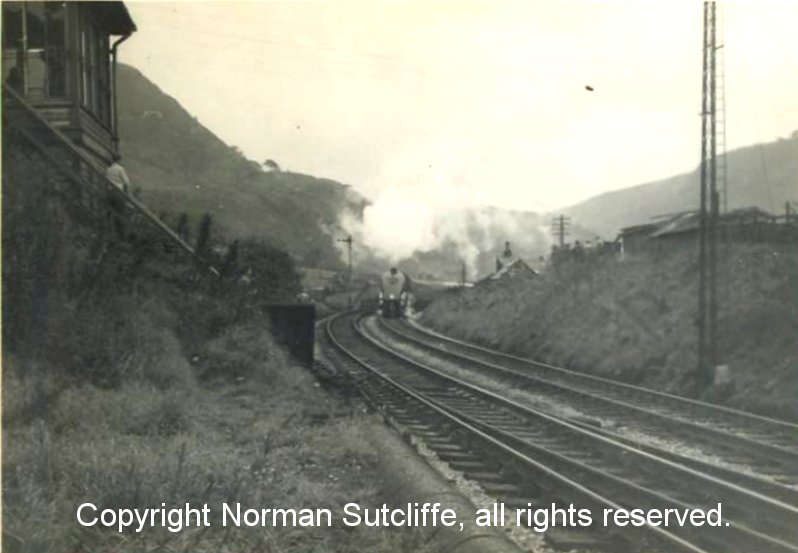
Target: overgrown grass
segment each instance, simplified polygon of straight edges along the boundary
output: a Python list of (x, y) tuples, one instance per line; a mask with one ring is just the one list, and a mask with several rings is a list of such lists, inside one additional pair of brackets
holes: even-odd
[[(141, 396), (141, 390), (99, 391), (76, 390), (60, 397), (51, 421), (65, 424), (38, 423), (6, 429), (6, 440), (14, 446), (6, 453), (4, 526), (6, 551), (255, 551), (267, 540), (270, 544), (264, 551), (361, 550), (385, 551), (410, 550), (421, 545), (419, 536), (376, 530), (261, 528), (224, 529), (216, 521), (212, 529), (191, 529), (175, 534), (149, 528), (141, 534), (121, 535), (111, 530), (81, 529), (74, 521), (75, 506), (87, 500), (105, 508), (121, 507), (134, 508), (208, 503), (216, 513), (223, 501), (238, 502), (255, 507), (328, 507), (338, 512), (345, 502), (375, 503), (381, 487), (373, 466), (375, 457), (367, 437), (369, 423), (361, 417), (346, 416), (318, 424), (317, 413), (306, 412), (306, 404), (324, 405), (323, 397), (308, 397), (308, 388), (295, 381), (295, 393), (283, 394), (284, 388), (250, 384), (226, 387), (223, 393), (202, 389), (187, 398), (169, 398), (178, 404), (188, 424), (166, 429), (158, 423), (165, 398)], [(76, 399), (92, 407), (82, 415), (74, 409)], [(124, 414), (133, 409), (133, 420), (144, 424), (132, 424)]]
[[(629, 258), (622, 262), (611, 259), (566, 263), (537, 279), (497, 283), (447, 293), (424, 312), (423, 321), (439, 330), (489, 346), (560, 365), (688, 396), (695, 393), (697, 338), (697, 258), (691, 251)], [(798, 404), (795, 400), (798, 387), (798, 292), (798, 255), (794, 248), (739, 244), (721, 251), (720, 279), (720, 363), (729, 365), (733, 382), (732, 387), (714, 390), (715, 399), (735, 406), (789, 418), (798, 416)]]
[(79, 526), (75, 520), (76, 506), (88, 501), (102, 508), (142, 508), (206, 503), (217, 513), (222, 502), (238, 502), (255, 507), (330, 507), (335, 513), (349, 500), (372, 506), (379, 503), (380, 481), (369, 436), (370, 420), (322, 392), (308, 371), (294, 364), (273, 338), (251, 294), (234, 283), (207, 282), (197, 278), (190, 267), (179, 270), (163, 259), (136, 261), (123, 254), (110, 258), (87, 294), (53, 296), (48, 303), (45, 334), (38, 346), (4, 350), (3, 396), (3, 550), (10, 552), (280, 551), (424, 551), (422, 534), (369, 529), (222, 528), (190, 529), (177, 533), (147, 528), (141, 535)]
[(350, 500), (374, 506), (379, 488), (373, 447), (368, 440), (371, 421), (323, 393), (305, 370), (295, 365), (274, 340), (262, 308), (264, 302), (291, 299), (300, 289), (291, 256), (277, 247), (257, 241), (240, 242), (237, 256), (225, 255), (222, 278), (216, 280), (166, 248), (150, 228), (131, 219), (123, 235), (77, 210), (44, 159), (3, 129), (3, 371), (2, 516), (3, 550), (11, 553), (255, 551), (423, 551), (421, 534), (340, 528), (311, 530), (246, 528), (234, 531), (217, 526), (174, 533), (158, 528), (135, 534), (78, 526), (76, 506), (88, 501), (102, 508), (152, 508), (207, 503), (213, 508), (224, 502), (240, 502), (254, 507), (327, 506), (335, 508)]
[[(139, 310), (107, 311), (126, 299), (95, 305), (90, 316), (72, 318), (73, 329), (62, 328), (64, 343), (42, 358), (40, 368), (13, 356), (4, 373), (4, 509), (3, 516), (4, 550), (13, 552), (134, 551), (372, 551), (423, 550), (422, 535), (388, 530), (329, 528), (311, 529), (271, 528), (226, 529), (217, 524), (209, 529), (189, 529), (175, 534), (161, 529), (121, 535), (111, 529), (83, 529), (75, 522), (76, 505), (89, 501), (103, 508), (141, 508), (206, 503), (217, 513), (222, 502), (238, 502), (255, 507), (327, 507), (338, 513), (345, 502), (376, 503), (381, 488), (373, 448), (368, 439), (370, 422), (325, 394), (303, 368), (297, 367), (272, 339), (262, 320), (249, 316), (222, 326), (212, 339), (191, 343), (192, 364), (169, 324), (182, 319), (155, 296), (142, 301)], [(83, 373), (77, 369), (83, 363), (92, 368)], [(91, 334), (96, 339), (80, 338), (81, 333)], [(233, 316), (226, 312), (216, 314), (223, 319)], [(122, 331), (126, 337), (106, 335)], [(63, 366), (53, 360), (64, 356)]]

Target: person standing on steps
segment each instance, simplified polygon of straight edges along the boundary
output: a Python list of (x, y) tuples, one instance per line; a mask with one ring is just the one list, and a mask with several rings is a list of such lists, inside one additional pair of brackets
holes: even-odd
[[(108, 180), (119, 190), (126, 195), (129, 194), (131, 186), (130, 180), (124, 168), (121, 164), (121, 155), (115, 152), (112, 157), (112, 163), (107, 169), (105, 175)], [(120, 235), (124, 235), (124, 224), (126, 212), (125, 200), (117, 193), (113, 191), (109, 191), (109, 204), (111, 211), (111, 216)]]

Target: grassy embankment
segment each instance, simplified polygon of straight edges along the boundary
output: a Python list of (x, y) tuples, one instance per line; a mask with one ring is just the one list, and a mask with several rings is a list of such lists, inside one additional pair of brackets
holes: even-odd
[[(495, 283), (470, 289), (450, 291), (424, 311), (422, 322), (445, 333), (546, 362), (687, 396), (694, 395), (697, 340), (697, 260), (694, 254), (687, 252), (629, 258), (622, 262), (610, 259), (566, 263), (535, 279)], [(798, 413), (798, 255), (795, 248), (737, 244), (724, 255), (720, 268), (720, 361), (730, 367), (733, 386), (715, 391), (717, 402), (794, 420)]]
[(420, 549), (417, 535), (385, 530), (221, 528), (191, 529), (177, 533), (148, 529), (140, 535), (79, 526), (74, 519), (77, 505), (89, 501), (103, 508), (140, 508), (208, 503), (216, 513), (221, 502), (240, 502), (256, 507), (328, 507), (337, 511), (344, 502), (377, 503), (380, 481), (372, 445), (367, 439), (371, 422), (317, 387), (312, 376), (292, 363), (273, 339), (257, 304), (296, 291), (296, 276), (291, 267), (276, 267), (284, 279), (275, 284), (273, 275), (242, 290), (240, 283), (204, 279), (192, 265), (178, 263), (144, 235), (132, 242), (105, 243), (49, 192), (45, 169), (23, 152), (4, 152), (3, 275), (4, 295), (3, 360), (3, 551), (14, 552), (132, 551), (392, 551)]

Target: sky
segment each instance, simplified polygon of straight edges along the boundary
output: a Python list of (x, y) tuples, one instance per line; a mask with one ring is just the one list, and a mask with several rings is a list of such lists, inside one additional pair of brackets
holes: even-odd
[[(484, 204), (548, 213), (598, 194), (692, 170), (700, 162), (701, 48), (702, 12), (701, 1), (428, 1), (334, 1), (192, 2), (127, 2), (139, 30), (120, 49), (120, 61), (133, 65), (227, 143), (239, 147), (251, 160), (275, 159), (283, 169), (336, 179), (350, 185), (376, 202), (381, 219), (414, 210), (427, 217), (443, 209)], [(789, 136), (798, 126), (798, 2), (723, 2), (722, 21), (727, 149)]]

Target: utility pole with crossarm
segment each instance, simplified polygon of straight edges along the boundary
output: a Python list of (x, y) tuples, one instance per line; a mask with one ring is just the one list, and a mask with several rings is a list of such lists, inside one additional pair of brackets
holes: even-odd
[(552, 227), (552, 234), (558, 239), (560, 248), (563, 248), (565, 243), (565, 237), (570, 234), (571, 219), (562, 215), (558, 217), (553, 218), (551, 223)]
[(351, 235), (350, 235), (343, 239), (338, 239), (337, 242), (347, 243), (348, 263), (347, 286), (347, 305), (350, 309), (352, 306), (352, 297), (351, 293), (352, 287), (352, 248), (353, 240)]

